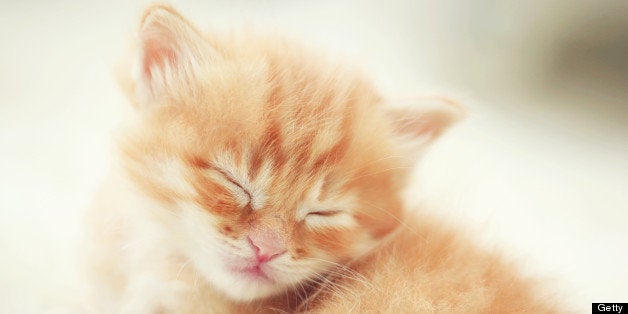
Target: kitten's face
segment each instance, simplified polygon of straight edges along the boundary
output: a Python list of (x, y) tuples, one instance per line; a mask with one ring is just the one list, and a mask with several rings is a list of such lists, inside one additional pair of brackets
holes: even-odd
[[(361, 255), (396, 226), (399, 209), (396, 187), (394, 158), (378, 155), (369, 148), (382, 144), (354, 139), (357, 135), (348, 130), (333, 135), (325, 134), (324, 120), (316, 121), (308, 133), (293, 137), (282, 122), (270, 117), (259, 117), (259, 121), (224, 125), (224, 119), (197, 124), (204, 111), (169, 108), (161, 108), (146, 117), (145, 139), (137, 137), (128, 143), (129, 169), (137, 183), (152, 197), (163, 203), (178, 221), (170, 221), (181, 245), (193, 261), (196, 268), (215, 286), (235, 299), (252, 299), (266, 296), (297, 287), (307, 280), (316, 279), (322, 274)], [(353, 162), (357, 154), (362, 154), (361, 165)], [(315, 143), (323, 136), (329, 136), (324, 143)], [(359, 148), (351, 144), (352, 140), (362, 144)]]
[[(390, 125), (369, 85), (354, 75), (311, 60), (309, 55), (279, 43), (265, 45), (259, 41), (233, 42), (207, 41), (171, 9), (156, 8), (146, 16), (141, 33), (140, 69), (135, 84), (135, 96), (139, 106), (139, 118), (122, 144), (124, 161), (131, 179), (147, 195), (158, 202), (162, 210), (172, 214), (164, 223), (172, 234), (172, 240), (212, 286), (236, 300), (252, 300), (296, 289), (310, 280), (320, 280), (323, 276), (367, 252), (398, 225), (401, 209), (398, 193), (409, 164), (396, 153)], [(407, 129), (414, 121), (402, 126)]]

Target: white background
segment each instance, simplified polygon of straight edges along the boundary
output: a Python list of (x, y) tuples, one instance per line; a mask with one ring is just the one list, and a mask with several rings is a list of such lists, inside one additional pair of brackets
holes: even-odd
[[(445, 136), (418, 167), (415, 182), (407, 193), (411, 204), (429, 204), (429, 210), (463, 229), (489, 247), (498, 247), (528, 271), (547, 279), (571, 306), (583, 313), (590, 311), (590, 302), (628, 302), (628, 195), (626, 185), (628, 177), (628, 10), (625, 1), (448, 1), (235, 1), (177, 1), (172, 4), (203, 29), (217, 31), (243, 28), (282, 34), (365, 69), (386, 95), (446, 94), (464, 101), (471, 110), (472, 116)], [(113, 66), (133, 38), (133, 32), (146, 1), (38, 1), (0, 2), (0, 313), (74, 312), (81, 290), (77, 246), (81, 236), (81, 218), (94, 190), (113, 160), (111, 135), (129, 109), (113, 78)]]

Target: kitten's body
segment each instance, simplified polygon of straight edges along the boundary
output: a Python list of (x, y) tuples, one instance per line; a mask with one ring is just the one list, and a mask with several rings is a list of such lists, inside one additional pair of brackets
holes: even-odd
[(330, 286), (338, 286), (328, 291), (323, 291), (312, 300), (311, 304), (305, 304), (302, 309), (318, 313), (363, 313), (375, 309), (381, 313), (424, 313), (428, 312), (451, 313), (544, 313), (557, 311), (550, 300), (544, 298), (538, 283), (522, 277), (513, 266), (507, 264), (499, 255), (486, 252), (474, 244), (472, 238), (465, 238), (464, 233), (435, 219), (421, 215), (409, 215), (405, 222), (388, 241), (375, 251), (352, 266), (356, 279), (339, 278), (339, 283)]
[(120, 143), (122, 163), (100, 193), (90, 217), (90, 264), (96, 285), (92, 299), (96, 312), (150, 313), (213, 313), (271, 311), (362, 312), (366, 310), (415, 312), (425, 310), (490, 311), (549, 311), (550, 307), (535, 298), (532, 287), (497, 258), (478, 249), (438, 224), (405, 215), (399, 194), (414, 160), (408, 149), (421, 149), (461, 116), (461, 108), (448, 102), (437, 108), (385, 108), (371, 85), (355, 72), (326, 63), (282, 41), (247, 38), (231, 41), (205, 37), (173, 10), (166, 7), (152, 7), (142, 21), (134, 76), (124, 84), (139, 115), (125, 130)]

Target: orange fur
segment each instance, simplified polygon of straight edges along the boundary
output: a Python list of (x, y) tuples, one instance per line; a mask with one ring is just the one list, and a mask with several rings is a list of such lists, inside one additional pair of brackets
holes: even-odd
[[(164, 6), (150, 7), (141, 22), (137, 58), (131, 63), (137, 71), (125, 74), (121, 81), (137, 111), (137, 118), (123, 131), (120, 143), (121, 168), (102, 193), (90, 217), (92, 241), (91, 264), (102, 289), (94, 293), (107, 310), (135, 313), (164, 311), (189, 313), (259, 311), (274, 309), (289, 311), (347, 312), (352, 309), (387, 311), (457, 311), (548, 310), (547, 306), (534, 298), (530, 285), (493, 256), (479, 250), (425, 218), (405, 217), (400, 194), (414, 160), (407, 148), (420, 150), (461, 117), (463, 110), (450, 102), (428, 110), (413, 108), (386, 108), (371, 84), (353, 70), (328, 63), (296, 46), (277, 39), (249, 37), (225, 38), (204, 36), (172, 8)], [(250, 239), (257, 236), (278, 242), (268, 247), (282, 247), (274, 261), (257, 265), (272, 282), (245, 277), (231, 266), (249, 267), (261, 246)]]
[(498, 255), (485, 252), (476, 246), (459, 231), (446, 227), (440, 222), (422, 215), (415, 217), (409, 217), (393, 237), (369, 255), (356, 262), (345, 275), (330, 278), (329, 283), (319, 288), (308, 301), (300, 305), (299, 310), (315, 313), (360, 313), (375, 310), (381, 313), (421, 313), (425, 312), (470, 313), (551, 313), (559, 311), (552, 299), (546, 297), (538, 283), (531, 279), (524, 279), (517, 271), (515, 267), (507, 263)]

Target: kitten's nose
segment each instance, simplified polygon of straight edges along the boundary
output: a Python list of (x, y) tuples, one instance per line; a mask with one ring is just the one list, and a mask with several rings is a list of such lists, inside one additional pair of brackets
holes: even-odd
[(281, 236), (271, 229), (259, 229), (255, 228), (249, 233), (248, 240), (255, 252), (259, 264), (269, 261), (274, 258), (277, 257), (286, 252), (286, 247), (285, 240)]

